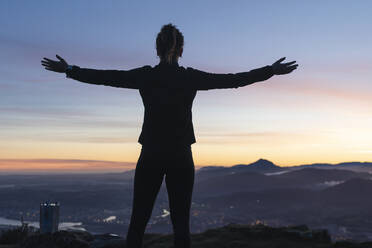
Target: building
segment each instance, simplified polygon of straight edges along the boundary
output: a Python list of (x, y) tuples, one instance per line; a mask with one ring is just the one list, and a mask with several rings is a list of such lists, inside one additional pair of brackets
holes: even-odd
[(60, 206), (58, 202), (45, 202), (40, 204), (40, 232), (43, 233), (52, 233), (58, 231), (59, 219), (59, 206)]

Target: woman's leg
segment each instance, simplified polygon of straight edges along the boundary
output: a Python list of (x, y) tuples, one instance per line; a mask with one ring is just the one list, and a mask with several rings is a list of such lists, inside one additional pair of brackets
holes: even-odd
[(143, 237), (148, 222), (151, 216), (155, 200), (163, 181), (164, 169), (155, 165), (156, 161), (152, 159), (151, 154), (150, 156), (142, 150), (136, 167), (134, 179), (134, 189), (133, 198), (132, 213), (129, 227), (126, 238), (126, 248), (138, 248), (142, 247)]
[(194, 182), (194, 175), (195, 171), (191, 148), (189, 148), (175, 156), (176, 161), (166, 169), (166, 178), (165, 178), (168, 195), (170, 210), (170, 215), (173, 226), (174, 236), (174, 244), (175, 248), (190, 248), (191, 246), (190, 229), (189, 224), (191, 203), (192, 199), (192, 194)]

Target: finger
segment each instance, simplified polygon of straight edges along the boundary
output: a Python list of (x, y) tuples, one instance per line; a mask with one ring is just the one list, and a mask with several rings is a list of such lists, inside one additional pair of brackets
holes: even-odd
[(295, 61), (290, 61), (292, 62), (284, 63), (284, 65), (289, 65), (297, 62)]
[(293, 65), (288, 67), (286, 68), (288, 69), (296, 69), (298, 65)]
[(59, 60), (64, 61), (64, 59), (58, 55), (56, 53), (56, 56)]
[(48, 62), (41, 61), (41, 64), (43, 65), (50, 64)]
[(47, 70), (54, 71), (56, 70), (51, 69), (46, 67), (45, 69)]
[(57, 66), (49, 65), (42, 65), (45, 67), (55, 68)]
[(49, 66), (56, 66), (56, 64), (55, 63), (47, 62), (42, 62), (42, 65)]
[(284, 61), (286, 57), (283, 57), (281, 58), (274, 63), (279, 63), (283, 61), (283, 59)]
[(49, 68), (47, 69), (53, 69), (55, 67), (49, 66), (45, 66), (45, 69)]
[(45, 60), (52, 62), (57, 62), (59, 61), (55, 61), (44, 57)]

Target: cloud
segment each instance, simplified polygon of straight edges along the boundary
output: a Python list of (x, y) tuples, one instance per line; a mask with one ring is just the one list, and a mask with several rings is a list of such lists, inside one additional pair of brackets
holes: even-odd
[(268, 145), (278, 145), (291, 144), (294, 142), (311, 142), (317, 135), (307, 133), (309, 132), (305, 132), (297, 131), (299, 132), (281, 131), (275, 131), (245, 132), (226, 132), (222, 131), (220, 132), (217, 131), (213, 132), (200, 132), (197, 139), (201, 142), (200, 143), (212, 145), (231, 144), (245, 144)]
[[(368, 87), (360, 84), (360, 80), (351, 81), (350, 86), (343, 84), (336, 85), (338, 79), (315, 79), (311, 77), (307, 79), (300, 79), (296, 80), (292, 79), (287, 81), (283, 78), (277, 78), (278, 81), (272, 84), (258, 84), (256, 89), (261, 88), (258, 93), (263, 94), (263, 93), (272, 100), (267, 102), (267, 104), (289, 108), (309, 107), (307, 106), (316, 107), (321, 106), (327, 108), (331, 106), (333, 110), (335, 104), (350, 107), (350, 106), (366, 109), (372, 107), (371, 97), (372, 87)], [(342, 110), (340, 107), (338, 110)]]
[(341, 60), (343, 61), (333, 60), (328, 63), (322, 63), (318, 62), (311, 65), (310, 64), (312, 70), (323, 73), (328, 73), (332, 75), (345, 74), (351, 75), (352, 74), (371, 74), (371, 66), (372, 60), (366, 57), (362, 57), (358, 58), (355, 58), (351, 60)]
[[(114, 136), (116, 137), (104, 136), (96, 136), (82, 137), (78, 135), (73, 135), (75, 136), (65, 137), (56, 137), (44, 138), (39, 141), (47, 141), (64, 142), (85, 143), (97, 143), (101, 144), (106, 143), (116, 143), (120, 144), (125, 143), (137, 143), (137, 137), (122, 137)], [(29, 138), (32, 139), (32, 137)]]
[(15, 106), (5, 106), (1, 107), (0, 105), (0, 112), (5, 113), (12, 113), (24, 115), (25, 114), (38, 115), (42, 115), (48, 117), (69, 116), (71, 117), (76, 116), (101, 116), (93, 111), (94, 110), (88, 111), (84, 110), (84, 111), (76, 108), (72, 109), (54, 107), (55, 108), (41, 107)]
[[(44, 173), (93, 173), (122, 172), (135, 169), (137, 164), (134, 162), (106, 161), (108, 160), (95, 160), (73, 159), (46, 159), (41, 158), (37, 159), (0, 159), (0, 174), (10, 174), (14, 173), (19, 174), (26, 174), (33, 173), (31, 174)], [(197, 170), (204, 166), (195, 165), (195, 169)]]
[(354, 152), (358, 153), (371, 153), (372, 155), (372, 150), (361, 150), (357, 151)]
[(87, 128), (140, 128), (140, 123), (136, 121), (112, 120), (98, 120), (87, 118), (83, 119), (83, 117), (76, 117), (76, 119), (63, 119), (63, 114), (58, 118), (38, 118), (36, 117), (32, 119), (20, 119), (4, 120), (0, 125), (2, 127), (7, 127), (11, 126), (12, 128), (17, 127), (40, 127), (44, 126), (50, 128), (73, 127), (86, 129)]
[(334, 97), (341, 98), (345, 100), (362, 101), (369, 101), (370, 103), (370, 98), (371, 92), (359, 90), (355, 90), (330, 87), (323, 86), (315, 87), (306, 85), (301, 85), (300, 87), (296, 87), (291, 89), (292, 92), (319, 96)]
[(51, 131), (47, 133), (42, 133), (40, 130), (37, 135), (33, 133), (32, 134), (22, 133), (19, 134), (15, 133), (10, 134), (0, 135), (0, 138), (4, 140), (20, 141), (25, 142), (25, 141), (34, 142), (54, 142), (61, 143), (59, 142), (72, 143), (90, 143), (105, 144), (103, 143), (112, 144), (137, 143), (137, 135), (127, 136), (120, 134), (113, 136), (111, 133), (106, 136), (102, 136), (82, 133), (78, 133), (72, 131), (70, 132), (66, 131), (62, 132), (53, 132)]
[(93, 160), (73, 159), (45, 159), (39, 158), (41, 159), (0, 159), (0, 163), (5, 163), (20, 162), (29, 163), (48, 164), (52, 163), (57, 164), (63, 164), (67, 163), (76, 164), (84, 163), (97, 164), (95, 163), (104, 164), (113, 164), (119, 166), (124, 162), (120, 162), (103, 160)]
[(0, 172), (10, 172), (14, 171), (19, 172), (25, 171), (24, 172), (48, 171), (53, 172), (53, 171), (60, 172), (64, 171), (65, 172), (94, 172), (92, 171), (99, 172), (112, 171), (121, 172), (127, 170), (134, 169), (135, 163), (131, 162), (121, 162), (115, 161), (95, 160), (71, 159), (43, 159), (0, 159)]
[(200, 132), (199, 134), (200, 136), (209, 137), (270, 137), (275, 136), (284, 135), (284, 133), (278, 132), (265, 131), (259, 132), (245, 132), (223, 133), (221, 130), (221, 133), (212, 132), (214, 133), (208, 132)]
[(13, 128), (16, 127), (35, 127), (46, 126), (49, 128), (69, 127), (86, 128), (140, 128), (141, 124), (139, 121), (129, 120), (112, 119), (110, 116), (106, 116), (92, 108), (88, 110), (84, 109), (74, 108), (42, 107), (15, 106), (13, 107), (0, 107), (0, 112), (3, 120), (0, 124), (0, 127), (4, 128), (9, 127)]

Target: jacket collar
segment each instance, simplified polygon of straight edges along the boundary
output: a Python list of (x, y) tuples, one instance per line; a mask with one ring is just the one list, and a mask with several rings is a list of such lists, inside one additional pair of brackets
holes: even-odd
[(160, 61), (158, 65), (158, 66), (165, 67), (179, 67), (179, 66), (178, 62), (173, 62), (175, 63), (170, 64), (164, 61)]

